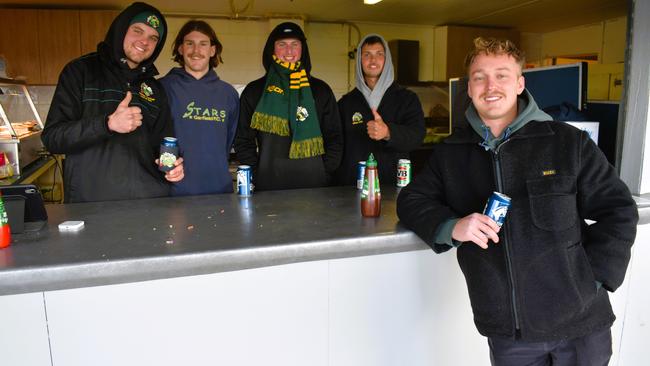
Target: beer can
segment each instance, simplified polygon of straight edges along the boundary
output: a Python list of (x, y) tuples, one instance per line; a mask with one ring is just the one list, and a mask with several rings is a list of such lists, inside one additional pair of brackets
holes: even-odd
[(251, 168), (249, 165), (239, 165), (237, 169), (237, 189), (238, 195), (246, 197), (251, 196), (253, 190), (251, 180), (252, 177)]
[(397, 187), (405, 187), (410, 183), (411, 179), (411, 163), (409, 159), (399, 159), (397, 167)]
[(486, 215), (496, 222), (500, 227), (504, 224), (506, 215), (509, 208), (511, 204), (511, 198), (501, 193), (497, 192), (493, 192), (489, 198), (485, 206), (483, 214)]
[(365, 172), (366, 165), (366, 161), (359, 161), (357, 167), (357, 179), (356, 186), (357, 184), (357, 189), (360, 190), (363, 188), (363, 183)]
[(160, 146), (159, 166), (159, 170), (165, 172), (172, 170), (174, 168), (174, 164), (178, 157), (179, 149), (177, 143), (177, 139), (173, 137), (164, 137), (164, 138)]

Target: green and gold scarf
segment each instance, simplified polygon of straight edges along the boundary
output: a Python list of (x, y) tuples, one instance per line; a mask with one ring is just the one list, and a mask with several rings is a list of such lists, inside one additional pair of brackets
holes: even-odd
[(281, 62), (274, 54), (272, 63), (267, 74), (264, 91), (252, 117), (251, 128), (261, 131), (282, 136), (289, 136), (292, 132), (292, 141), (289, 153), (289, 159), (296, 159), (312, 157), (325, 154), (323, 140), (314, 100), (306, 73), (300, 62), (292, 63)]

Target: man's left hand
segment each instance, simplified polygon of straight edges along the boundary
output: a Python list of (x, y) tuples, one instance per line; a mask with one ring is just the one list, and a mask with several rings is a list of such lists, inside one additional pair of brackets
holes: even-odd
[[(166, 173), (164, 178), (170, 182), (177, 182), (181, 181), (184, 177), (183, 158), (179, 156), (174, 163), (174, 168)], [(160, 160), (156, 159), (155, 161), (156, 165), (158, 165)]]
[(374, 120), (369, 121), (367, 124), (367, 132), (369, 137), (374, 140), (390, 140), (390, 131), (388, 125), (383, 121), (382, 117), (378, 113), (376, 109), (372, 109), (373, 117), (374, 115)]

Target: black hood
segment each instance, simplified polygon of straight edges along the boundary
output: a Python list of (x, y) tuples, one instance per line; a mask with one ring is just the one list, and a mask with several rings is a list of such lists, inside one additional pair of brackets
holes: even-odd
[(302, 52), (300, 61), (307, 73), (310, 73), (311, 65), (309, 53), (305, 35), (300, 26), (292, 22), (285, 22), (276, 26), (270, 34), (265, 45), (263, 53), (263, 65), (266, 71), (268, 72), (270, 65), (274, 62), (272, 57), (274, 53), (274, 45), (275, 41), (285, 38), (296, 38), (300, 40), (302, 44)]
[[(162, 23), (163, 29), (168, 30), (165, 18), (158, 10), (152, 6), (142, 2), (135, 2), (122, 11), (113, 21), (109, 29), (103, 42), (99, 43), (98, 48), (98, 52), (102, 55), (109, 58), (112, 63), (118, 65), (121, 69), (130, 70), (127, 64), (123, 46), (123, 41), (131, 21), (136, 15), (146, 11), (154, 13)], [(168, 31), (165, 31), (157, 43), (154, 51), (151, 57), (138, 65), (138, 73), (145, 73), (154, 75), (158, 73), (153, 64), (163, 49)]]

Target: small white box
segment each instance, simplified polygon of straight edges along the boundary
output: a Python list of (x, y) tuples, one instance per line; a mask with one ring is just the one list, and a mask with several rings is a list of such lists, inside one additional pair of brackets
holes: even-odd
[(59, 231), (76, 231), (81, 230), (84, 226), (85, 225), (84, 221), (64, 221), (58, 225), (59, 229)]

